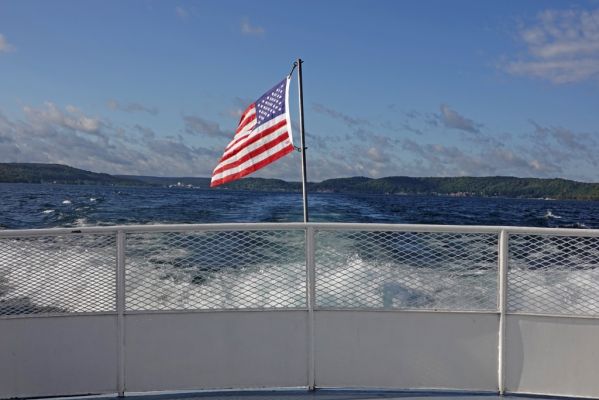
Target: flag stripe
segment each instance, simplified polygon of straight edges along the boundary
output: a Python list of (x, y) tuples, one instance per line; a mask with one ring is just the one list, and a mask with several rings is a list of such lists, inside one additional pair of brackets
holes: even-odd
[(245, 139), (251, 134), (249, 133), (245, 133), (245, 131), (242, 135), (236, 136), (234, 140), (225, 148), (225, 153), (232, 147), (236, 144)]
[(226, 146), (225, 151), (229, 149), (234, 145), (244, 138), (248, 136), (255, 126), (256, 115), (254, 109), (254, 113), (247, 118), (241, 121), (240, 125), (236, 131), (232, 141)]
[(286, 126), (286, 119), (282, 119), (278, 121), (273, 125), (259, 128), (253, 132), (248, 137), (245, 141), (241, 141), (237, 144), (229, 149), (225, 151), (220, 161), (224, 161), (230, 158), (236, 154), (242, 149), (264, 138), (282, 127)]
[(241, 115), (239, 122), (239, 127), (241, 125), (245, 118), (253, 112), (255, 112), (255, 103), (252, 103), (245, 109)]
[(256, 124), (249, 124), (241, 131), (236, 134), (233, 139), (227, 146), (225, 149), (225, 152), (244, 139), (248, 137), (254, 128)]
[(213, 173), (217, 171), (221, 171), (222, 169), (234, 164), (236, 161), (248, 153), (256, 149), (261, 147), (271, 141), (277, 139), (281, 135), (288, 131), (285, 125), (278, 130), (269, 134), (261, 140), (250, 145), (244, 148), (233, 157), (225, 160), (221, 160), (219, 164), (215, 168)]
[(254, 146), (245, 148), (233, 161), (218, 167), (213, 172), (214, 175), (218, 174), (222, 172), (239, 166), (243, 164), (247, 161), (257, 156), (261, 153), (270, 149), (283, 142), (287, 140), (288, 142), (288, 132), (285, 130), (279, 134), (273, 139), (266, 142), (260, 142), (256, 144), (259, 146)]
[(291, 147), (289, 143), (283, 142), (278, 144), (270, 149), (264, 151), (255, 157), (247, 161), (243, 164), (214, 175), (214, 179), (221, 179), (230, 175), (234, 175), (247, 169), (254, 170), (254, 165), (261, 161), (261, 160), (269, 158), (273, 154), (277, 153), (282, 149), (287, 147)]
[(230, 175), (228, 175), (222, 178), (213, 179), (211, 183), (211, 187), (217, 186), (231, 181), (239, 179), (271, 163), (288, 154), (294, 150), (294, 146), (289, 143), (289, 144), (272, 154), (266, 158), (254, 164), (250, 167)]
[(243, 119), (236, 131), (236, 133), (240, 132), (245, 126), (256, 119), (255, 109), (252, 105), (252, 110), (250, 110), (254, 112), (244, 118), (246, 119)]

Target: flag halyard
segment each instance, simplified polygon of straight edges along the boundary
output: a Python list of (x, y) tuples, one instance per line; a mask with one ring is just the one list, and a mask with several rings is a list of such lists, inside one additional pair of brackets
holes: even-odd
[(234, 136), (232, 140), (226, 147), (223, 155), (213, 172), (210, 186), (213, 187), (239, 179), (258, 170), (290, 153), (295, 149), (292, 140), (288, 104), (289, 85), (290, 77), (287, 77), (276, 85), (248, 107), (242, 115)]

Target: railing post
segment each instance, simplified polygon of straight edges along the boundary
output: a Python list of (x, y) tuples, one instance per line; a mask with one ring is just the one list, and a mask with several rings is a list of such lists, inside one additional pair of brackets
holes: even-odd
[(117, 322), (117, 389), (119, 397), (124, 397), (125, 387), (125, 328), (124, 324), (125, 302), (125, 232), (120, 229), (117, 233), (117, 251), (116, 298)]
[(505, 389), (505, 346), (506, 340), (505, 336), (507, 295), (507, 280), (508, 264), (509, 250), (508, 245), (509, 233), (505, 230), (501, 230), (499, 236), (498, 257), (499, 255), (498, 266), (498, 298), (499, 320), (498, 347), (498, 386), (499, 394), (503, 396)]
[(315, 302), (315, 228), (306, 224), (306, 261), (307, 283), (308, 327), (308, 388), (312, 391), (316, 389), (315, 376), (315, 320), (314, 316)]

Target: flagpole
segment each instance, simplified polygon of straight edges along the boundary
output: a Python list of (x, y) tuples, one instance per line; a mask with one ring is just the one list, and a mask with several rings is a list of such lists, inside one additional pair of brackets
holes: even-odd
[(300, 143), (301, 147), (300, 149), (302, 161), (301, 165), (302, 175), (303, 206), (304, 223), (309, 222), (307, 192), (306, 161), (306, 154), (304, 126), (303, 94), (302, 71), (302, 64), (303, 62), (299, 57), (296, 62), (296, 65), (298, 69), (298, 83), (299, 105)]

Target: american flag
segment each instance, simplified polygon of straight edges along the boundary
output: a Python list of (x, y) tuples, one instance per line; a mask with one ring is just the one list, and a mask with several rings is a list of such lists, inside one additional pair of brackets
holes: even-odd
[(291, 126), (287, 110), (289, 82), (291, 78), (287, 78), (280, 82), (247, 108), (242, 115), (233, 139), (226, 147), (223, 155), (213, 172), (211, 183), (211, 188), (216, 186), (239, 179), (279, 159), (294, 150), (291, 135)]

